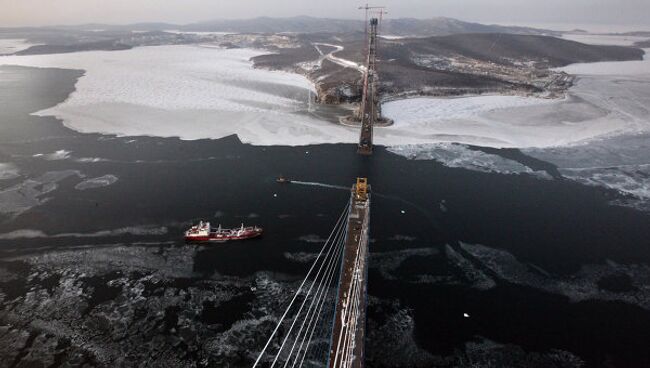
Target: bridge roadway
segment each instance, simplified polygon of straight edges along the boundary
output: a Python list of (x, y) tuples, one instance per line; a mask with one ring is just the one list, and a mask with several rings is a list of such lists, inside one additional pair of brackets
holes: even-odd
[(364, 367), (364, 345), (366, 325), (367, 273), (368, 239), (370, 201), (369, 186), (364, 178), (359, 178), (353, 187), (347, 226), (345, 243), (339, 283), (339, 288), (336, 309), (333, 324), (332, 337), (328, 364), (329, 368), (349, 367), (360, 368)]
[(362, 101), (360, 109), (362, 126), (358, 148), (358, 153), (364, 155), (371, 155), (373, 144), (373, 129), (378, 111), (377, 106), (378, 102), (376, 92), (378, 74), (376, 69), (377, 55), (377, 36), (378, 18), (372, 18), (370, 22), (368, 52), (364, 77), (363, 94)]
[(358, 148), (358, 153), (364, 155), (371, 155), (373, 150), (373, 130), (376, 114), (376, 110), (375, 83), (369, 82), (367, 88), (367, 94), (369, 97), (363, 100), (364, 105), (362, 108), (362, 123), (359, 143)]

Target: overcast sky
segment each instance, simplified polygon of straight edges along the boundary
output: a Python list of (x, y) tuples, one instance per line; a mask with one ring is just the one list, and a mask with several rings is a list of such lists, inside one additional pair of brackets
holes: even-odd
[[(260, 16), (278, 17), (304, 15), (323, 17), (354, 18), (361, 15), (356, 8), (366, 1), (342, 0), (110, 0), (0, 0), (0, 26), (43, 25), (93, 23), (124, 23), (157, 21), (179, 23), (185, 23), (220, 18), (248, 18)], [(445, 16), (471, 21), (525, 24), (563, 23), (580, 25), (589, 24), (609, 24), (650, 27), (650, 0), (377, 0), (377, 4), (389, 6), (390, 17), (411, 17), (426, 18), (438, 16)]]

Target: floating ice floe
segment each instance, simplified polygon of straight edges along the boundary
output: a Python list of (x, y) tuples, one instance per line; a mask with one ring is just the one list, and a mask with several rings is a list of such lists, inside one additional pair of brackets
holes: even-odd
[(90, 163), (107, 162), (111, 160), (107, 159), (98, 157), (83, 157), (75, 160), (76, 162), (83, 163)]
[[(643, 264), (619, 264), (609, 260), (604, 264), (596, 264), (584, 265), (577, 273), (567, 276), (559, 276), (553, 275), (534, 265), (522, 263), (510, 253), (504, 250), (478, 245), (461, 243), (462, 249), (467, 252), (500, 278), (508, 282), (531, 287), (566, 296), (573, 302), (588, 300), (600, 300), (621, 301), (650, 310), (650, 267)], [(615, 292), (602, 289), (598, 283), (604, 278), (618, 275), (625, 275), (629, 280), (632, 287), (628, 290), (623, 290)]]
[[(585, 362), (578, 356), (568, 351), (557, 349), (549, 349), (548, 351), (540, 352), (532, 351), (513, 344), (502, 344), (485, 338), (481, 336), (475, 336), (472, 340), (465, 343), (465, 348), (461, 359), (466, 359), (471, 362), (476, 367), (530, 367), (532, 361), (534, 366), (543, 367), (554, 367), (577, 368), (585, 367)], [(448, 365), (455, 366), (458, 359)]]
[(11, 179), (15, 178), (19, 176), (19, 171), (17, 167), (13, 164), (9, 163), (0, 163), (0, 180), (4, 180)]
[(481, 290), (487, 290), (496, 286), (496, 282), (482, 270), (477, 267), (473, 262), (465, 257), (459, 252), (449, 245), (446, 245), (445, 249), (445, 253), (450, 263), (461, 271), (464, 279), (462, 284), (468, 284), (472, 287)]
[(412, 242), (418, 239), (414, 236), (405, 235), (397, 234), (388, 238), (388, 240), (397, 241), (401, 241)]
[(58, 185), (57, 183), (69, 177), (74, 176), (81, 177), (81, 172), (74, 170), (65, 170), (63, 171), (56, 171), (48, 172), (36, 178), (26, 180), (9, 188), (0, 191), (0, 213), (18, 215), (34, 207), (45, 203), (48, 199), (43, 196), (57, 189)]
[(33, 155), (33, 157), (40, 158), (42, 158), (49, 161), (64, 160), (69, 158), (70, 156), (71, 151), (63, 150), (57, 150), (57, 151), (47, 154), (41, 154), (41, 153)]
[(145, 236), (165, 235), (168, 231), (167, 227), (161, 226), (150, 225), (148, 226), (133, 226), (108, 230), (101, 230), (96, 232), (84, 233), (62, 233), (49, 235), (40, 230), (28, 229), (22, 229), (2, 234), (0, 234), (0, 240), (30, 239), (35, 238), (89, 238), (110, 237), (114, 237), (126, 235)]
[(632, 165), (612, 167), (594, 168), (574, 168), (576, 169), (562, 168), (559, 170), (563, 176), (586, 185), (596, 186), (600, 186), (616, 190), (622, 193), (632, 195), (638, 198), (650, 200), (650, 164), (644, 165)]
[(433, 356), (430, 352), (419, 346), (416, 337), (416, 322), (413, 311), (390, 302), (369, 297), (370, 308), (386, 312), (386, 317), (367, 331), (366, 361), (379, 362), (386, 367), (431, 367), (438, 366), (442, 360), (440, 356)]
[(566, 178), (586, 185), (602, 187), (615, 190), (629, 197), (612, 202), (644, 210), (650, 210), (650, 134), (636, 134), (607, 138), (580, 145), (542, 149), (527, 149), (522, 152), (538, 159), (555, 164), (562, 175)]
[[(369, 268), (378, 269), (382, 277), (387, 280), (393, 280), (400, 279), (396, 272), (403, 262), (412, 257), (428, 257), (438, 254), (438, 249), (431, 247), (426, 248), (413, 248), (396, 251), (382, 252), (375, 252), (370, 255)], [(416, 277), (412, 281), (416, 282), (423, 277)]]
[(316, 234), (308, 234), (310, 235), (299, 236), (298, 240), (309, 243), (325, 243), (326, 239), (323, 238)]
[(291, 261), (299, 263), (312, 263), (318, 257), (318, 253), (298, 252), (286, 252), (283, 254), (285, 258)]
[(99, 188), (109, 186), (113, 184), (119, 180), (115, 175), (108, 174), (103, 176), (86, 180), (79, 183), (75, 186), (75, 189), (80, 190), (85, 190)]
[(521, 163), (498, 156), (473, 149), (461, 144), (445, 143), (439, 143), (435, 144), (394, 146), (388, 148), (389, 151), (411, 159), (420, 160), (435, 160), (448, 167), (469, 169), (474, 171), (499, 173), (508, 174), (539, 174)]

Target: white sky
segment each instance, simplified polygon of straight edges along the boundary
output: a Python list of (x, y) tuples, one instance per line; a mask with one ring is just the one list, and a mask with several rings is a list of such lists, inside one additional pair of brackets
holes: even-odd
[[(366, 2), (353, 0), (121, 0), (0, 0), (0, 27), (36, 25), (99, 23), (169, 22), (176, 23), (188, 23), (220, 18), (249, 18), (261, 16), (282, 17), (300, 15), (341, 18), (361, 18), (357, 7)], [(377, 2), (389, 7), (390, 17), (410, 17), (425, 18), (444, 16), (473, 21), (518, 24), (611, 24), (636, 28), (650, 28), (650, 0), (381, 0)]]

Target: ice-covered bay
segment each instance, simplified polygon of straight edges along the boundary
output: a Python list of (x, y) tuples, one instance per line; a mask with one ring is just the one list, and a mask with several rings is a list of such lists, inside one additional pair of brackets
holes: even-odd
[[(357, 139), (357, 130), (323, 121), (307, 113), (307, 102), (311, 85), (302, 75), (254, 69), (249, 59), (267, 51), (246, 49), (224, 49), (196, 46), (161, 46), (137, 48), (123, 51), (98, 51), (66, 54), (0, 57), (0, 65), (17, 65), (37, 67), (51, 67), (86, 70), (76, 85), (77, 90), (63, 103), (36, 114), (60, 117), (66, 126), (81, 132), (96, 132), (128, 136), (149, 135), (187, 139), (219, 138), (236, 133), (243, 142), (261, 145), (301, 145), (325, 143), (354, 143)], [(493, 147), (547, 147), (573, 144), (597, 137), (647, 129), (648, 88), (635, 80), (620, 81), (611, 76), (580, 79), (566, 100), (553, 100), (514, 96), (479, 96), (459, 98), (419, 98), (389, 102), (383, 105), (384, 114), (396, 121), (393, 126), (376, 130), (376, 143), (389, 146), (451, 142)], [(649, 64), (645, 62), (616, 63), (632, 68), (646, 68)]]
[(607, 113), (596, 121), (620, 127), (615, 133), (577, 144), (568, 146), (548, 148), (530, 148), (523, 151), (527, 154), (556, 165), (563, 176), (583, 184), (608, 188), (630, 196), (633, 199), (615, 202), (643, 209), (650, 209), (650, 182), (649, 178), (650, 158), (649, 133), (650, 117), (650, 49), (646, 49), (644, 61), (610, 62), (586, 64), (575, 64), (562, 69), (579, 75), (578, 85), (571, 91), (586, 102)]
[(586, 44), (599, 45), (624, 46), (633, 46), (637, 42), (644, 41), (648, 39), (647, 37), (624, 35), (614, 35), (592, 34), (586, 33), (588, 34), (563, 34), (561, 38)]
[(616, 62), (579, 63), (570, 65), (562, 68), (558, 68), (558, 70), (564, 71), (570, 74), (585, 75), (631, 77), (633, 76), (640, 77), (644, 79), (650, 79), (650, 49), (643, 49), (645, 53), (643, 60)]
[(558, 126), (556, 130), (549, 130), (547, 126), (535, 126), (521, 119), (510, 122), (505, 122), (489, 117), (488, 113), (501, 111), (522, 117), (528, 107), (557, 105), (557, 102), (552, 100), (513, 96), (475, 96), (456, 98), (432, 98), (424, 97), (393, 101), (383, 104), (382, 108), (384, 115), (394, 120), (395, 124), (389, 127), (375, 130), (376, 140), (379, 144), (392, 145), (434, 143), (441, 142), (453, 142), (495, 147), (516, 147), (534, 145), (551, 145), (565, 133), (560, 132), (563, 128)]
[(650, 104), (650, 50), (646, 50), (645, 60), (637, 61), (574, 64), (560, 69), (578, 76), (577, 84), (569, 90), (567, 99), (551, 100), (528, 97), (506, 96), (483, 96), (452, 98), (416, 98), (389, 102), (383, 105), (384, 114), (395, 121), (394, 125), (388, 128), (376, 130), (377, 142), (389, 145), (447, 142), (453, 142), (494, 147), (538, 148), (564, 146), (586, 143), (595, 139), (631, 133), (650, 132), (649, 108)]
[[(650, 136), (650, 60), (647, 49), (644, 61), (614, 62), (570, 65), (562, 70), (579, 75), (576, 85), (570, 89), (568, 98), (558, 101), (541, 101), (529, 98), (488, 96), (450, 99), (421, 98), (392, 102), (384, 105), (384, 113), (396, 120), (394, 126), (378, 133), (404, 128), (401, 134), (408, 135), (410, 131), (417, 131), (431, 140), (458, 142), (483, 146), (524, 148), (525, 153), (558, 166), (559, 171), (567, 178), (586, 184), (607, 187), (638, 198), (644, 203), (650, 199), (650, 184), (647, 172), (650, 165), (650, 150), (647, 143)], [(490, 171), (503, 172), (501, 168), (513, 164), (505, 159), (495, 160), (494, 155), (477, 154), (461, 146), (439, 143), (411, 145), (399, 144), (389, 148), (393, 152), (413, 159), (435, 159), (448, 166), (471, 169), (486, 168)]]
[(29, 48), (35, 44), (30, 43), (23, 39), (0, 39), (0, 55), (12, 54)]
[[(626, 70), (630, 76), (582, 75), (565, 100), (552, 100), (511, 96), (482, 96), (444, 99), (438, 98), (416, 98), (389, 102), (383, 105), (383, 113), (396, 122), (392, 127), (376, 130), (377, 141), (388, 145), (441, 142), (453, 142), (500, 148), (553, 147), (584, 143), (596, 138), (631, 133), (650, 131), (650, 122), (647, 117), (650, 104), (650, 63), (645, 59), (643, 62), (623, 62), (622, 74)], [(641, 72), (648, 72), (648, 78), (641, 78)]]
[(295, 74), (254, 69), (249, 59), (267, 51), (244, 49), (226, 49), (196, 46), (161, 46), (139, 48), (123, 51), (98, 51), (50, 55), (0, 57), (0, 65), (14, 65), (85, 70), (85, 74), (77, 83), (75, 92), (63, 103), (36, 113), (45, 116), (56, 116), (72, 129), (83, 132), (95, 132), (128, 136), (149, 135), (187, 139), (221, 138), (236, 133), (242, 141), (260, 145), (302, 145), (322, 143), (354, 142), (357, 138), (353, 129), (336, 125), (317, 119), (306, 113), (310, 91), (314, 88), (305, 77)]

